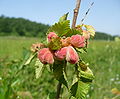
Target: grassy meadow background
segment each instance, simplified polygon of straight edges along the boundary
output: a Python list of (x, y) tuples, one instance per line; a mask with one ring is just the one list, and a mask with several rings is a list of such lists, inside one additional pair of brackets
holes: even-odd
[[(35, 77), (35, 69), (34, 64), (35, 64), (34, 60), (29, 66), (24, 67), (21, 71), (17, 72), (21, 67), (21, 66), (29, 53), (30, 46), (34, 43), (39, 42), (44, 42), (45, 38), (46, 32), (50, 26), (45, 24), (33, 22), (29, 20), (22, 18), (7, 17), (1, 14), (0, 19), (0, 99), (49, 99), (48, 96), (54, 95), (56, 91), (57, 81), (53, 79), (53, 75), (50, 73), (48, 69), (45, 69), (43, 74), (41, 78), (37, 79)], [(88, 54), (81, 54), (80, 57), (84, 60), (90, 64), (90, 68), (91, 68), (95, 76), (95, 78), (92, 84), (86, 99), (120, 99), (120, 96), (116, 95), (119, 93), (120, 95), (120, 44), (120, 40), (118, 36), (112, 36), (108, 34), (99, 32), (96, 32), (96, 35), (94, 39), (89, 42)], [(72, 81), (72, 78), (74, 74), (74, 69), (72, 65), (68, 65), (68, 76), (69, 76), (68, 80)], [(63, 86), (62, 91), (62, 99), (68, 99), (69, 94), (67, 92), (65, 88)], [(115, 41), (113, 40), (117, 37), (118, 37)], [(114, 91), (110, 91), (114, 89)]]
[[(29, 37), (13, 37), (15, 36), (5, 37), (1, 36), (0, 39), (0, 99), (5, 99), (4, 96), (11, 95), (9, 96), (13, 98), (11, 99), (47, 99), (47, 95), (51, 94), (50, 93), (54, 94), (56, 90), (56, 86), (57, 81), (53, 79), (53, 77), (50, 72), (46, 69), (43, 74), (41, 78), (37, 79), (35, 77), (34, 65), (34, 61), (28, 66), (27, 66), (21, 71), (16, 76), (15, 74), (23, 60), (25, 52), (25, 49), (29, 49), (32, 43), (38, 42), (42, 42), (45, 40), (41, 38)], [(95, 76), (95, 78), (93, 82), (89, 91), (89, 94), (87, 95), (87, 99), (120, 99), (120, 96), (118, 96), (112, 92), (110, 91), (114, 88), (118, 88), (116, 89), (120, 90), (120, 42), (100, 40), (94, 40), (89, 42), (88, 54), (81, 54), (81, 56), (80, 57), (90, 64), (90, 68), (91, 68)], [(63, 88), (62, 91), (64, 94), (62, 95), (62, 99), (68, 99), (68, 93), (67, 93), (65, 88)], [(71, 64), (68, 68), (68, 74), (72, 76), (74, 74), (72, 65)], [(71, 79), (72, 78), (68, 79), (71, 80)]]

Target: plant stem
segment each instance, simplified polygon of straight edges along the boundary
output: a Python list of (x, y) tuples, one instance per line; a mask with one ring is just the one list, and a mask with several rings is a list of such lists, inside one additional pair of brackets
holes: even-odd
[[(60, 95), (62, 84), (59, 80), (58, 86), (57, 84), (57, 89), (56, 98), (54, 99), (59, 99), (60, 97)], [(67, 61), (64, 61), (63, 67), (65, 74), (66, 75), (67, 75), (66, 71)]]
[(74, 10), (74, 14), (72, 24), (72, 28), (75, 28), (76, 23), (79, 10), (80, 6), (81, 0), (77, 0), (76, 4), (76, 8)]
[(56, 99), (59, 99), (60, 97), (60, 93), (62, 84), (59, 82), (57, 86), (57, 90)]
[[(79, 10), (80, 6), (81, 0), (77, 0), (76, 4), (76, 8), (74, 9), (74, 13), (72, 25), (72, 28), (75, 28), (76, 23)], [(57, 86), (57, 91), (56, 98), (54, 99), (59, 99), (60, 98), (60, 94), (62, 83), (59, 82)]]

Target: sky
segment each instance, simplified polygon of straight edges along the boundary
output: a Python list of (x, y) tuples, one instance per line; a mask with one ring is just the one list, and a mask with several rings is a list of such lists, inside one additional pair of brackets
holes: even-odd
[[(61, 16), (66, 13), (69, 12), (69, 14), (68, 19), (72, 21), (73, 13), (73, 9), (74, 9), (76, 4), (76, 0), (0, 0), (0, 15), (4, 15), (10, 17), (16, 17), (16, 18), (20, 17), (31, 20), (31, 21), (35, 21), (39, 23), (42, 23), (51, 25), (58, 21)], [(113, 35), (120, 35), (120, 0), (81, 0), (81, 4), (79, 14), (77, 21), (77, 24), (80, 24), (81, 19), (82, 19), (86, 12), (92, 2), (94, 2), (94, 4), (91, 9), (85, 20), (84, 19), (84, 24), (92, 25), (95, 29), (97, 31), (104, 32)]]

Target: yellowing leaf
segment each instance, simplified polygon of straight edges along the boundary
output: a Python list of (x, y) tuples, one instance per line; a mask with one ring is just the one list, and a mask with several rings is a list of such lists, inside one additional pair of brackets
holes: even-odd
[(48, 47), (52, 50), (57, 50), (61, 48), (62, 47), (62, 43), (60, 38), (53, 38), (49, 44), (48, 43)]
[(111, 91), (112, 93), (116, 95), (120, 95), (120, 91), (116, 88), (113, 88)]
[(94, 37), (95, 35), (95, 29), (90, 25), (84, 25), (84, 26), (86, 29), (90, 34), (90, 35)]
[(81, 31), (82, 33), (82, 29), (83, 25), (78, 25), (74, 28), (77, 30)]

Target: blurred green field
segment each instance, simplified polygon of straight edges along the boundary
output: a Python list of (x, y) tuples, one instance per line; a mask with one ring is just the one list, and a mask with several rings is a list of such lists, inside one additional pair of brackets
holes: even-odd
[[(39, 79), (35, 79), (34, 66), (34, 62), (29, 66), (24, 68), (24, 70), (20, 72), (18, 76), (12, 80), (11, 79), (11, 75), (14, 75), (14, 72), (19, 68), (20, 64), (22, 61), (23, 53), (23, 49), (27, 48), (28, 49), (29, 49), (32, 43), (38, 42), (41, 41), (41, 42), (45, 41), (38, 38), (34, 38), (16, 37), (0, 37), (0, 86), (0, 95), (1, 95), (0, 99), (5, 99), (1, 96), (4, 92), (4, 90), (7, 90), (9, 84), (8, 80), (12, 82), (13, 88), (11, 92), (15, 92), (12, 94), (14, 95), (14, 99), (18, 99), (17, 94), (27, 95), (33, 97), (33, 98), (34, 99), (47, 99), (47, 95), (50, 93), (54, 93), (56, 89), (56, 83), (57, 81), (53, 79), (53, 77), (49, 71), (45, 70), (41, 78)], [(87, 54), (81, 54), (81, 58), (90, 64), (90, 68), (91, 68), (95, 76), (95, 79), (92, 84), (88, 96), (87, 94), (87, 99), (120, 99), (120, 96), (118, 97), (110, 91), (114, 88), (118, 88), (116, 89), (120, 90), (120, 42), (108, 41), (90, 41), (88, 52)], [(69, 75), (73, 76), (73, 71), (72, 73), (73, 67), (69, 65)], [(68, 99), (68, 93), (64, 93), (61, 99)], [(20, 98), (19, 96), (19, 99), (32, 99), (32, 98)], [(66, 89), (63, 89), (63, 92), (65, 92)]]
[(24, 48), (25, 48), (29, 49), (32, 43), (43, 41), (39, 38), (33, 38), (19, 37), (15, 37), (9, 36), (11, 37), (0, 37), (0, 57), (9, 57), (13, 59), (17, 58), (21, 58), (22, 53), (21, 53)]

